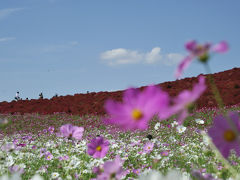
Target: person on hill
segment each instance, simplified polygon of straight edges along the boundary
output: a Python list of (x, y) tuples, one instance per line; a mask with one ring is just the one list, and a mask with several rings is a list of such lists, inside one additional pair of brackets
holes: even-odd
[(43, 96), (42, 91), (39, 95), (39, 99), (43, 99)]
[(15, 98), (15, 100), (20, 100), (19, 93), (20, 92), (17, 92)]

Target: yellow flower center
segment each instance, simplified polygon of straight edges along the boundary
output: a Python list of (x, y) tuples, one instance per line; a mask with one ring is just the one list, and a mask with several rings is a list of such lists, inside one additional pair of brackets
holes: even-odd
[(97, 146), (96, 149), (97, 151), (101, 151), (102, 147), (101, 149), (101, 146)]
[(204, 63), (207, 62), (208, 58), (209, 60), (209, 55), (206, 53), (204, 54), (200, 56), (199, 55), (199, 60)]
[(226, 130), (224, 133), (224, 138), (225, 140), (230, 142), (235, 140), (236, 138), (236, 134), (231, 130)]
[(138, 120), (142, 118), (143, 117), (143, 113), (139, 110), (138, 109), (134, 109), (132, 112), (132, 116), (134, 120)]
[(110, 179), (115, 179), (116, 175), (116, 173), (112, 173), (110, 176)]

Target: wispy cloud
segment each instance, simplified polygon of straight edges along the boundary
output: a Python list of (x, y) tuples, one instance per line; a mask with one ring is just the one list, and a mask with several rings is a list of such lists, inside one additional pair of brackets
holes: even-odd
[(14, 40), (17, 38), (13, 37), (2, 37), (4, 38), (0, 38), (0, 42), (4, 42)]
[(75, 41), (71, 41), (64, 44), (61, 44), (49, 45), (43, 48), (43, 52), (45, 53), (56, 52), (62, 51), (68, 49), (72, 47), (78, 46), (79, 44), (79, 42)]
[(164, 64), (168, 66), (173, 66), (179, 63), (184, 57), (182, 54), (176, 53), (168, 53), (170, 54), (166, 54), (164, 60)]
[(137, 51), (120, 48), (107, 51), (103, 52), (100, 56), (103, 62), (111, 66), (113, 66), (121, 64), (134, 64), (141, 63), (152, 64), (156, 63), (161, 62), (166, 65), (170, 66), (172, 65), (176, 65), (183, 57), (184, 56), (178, 53), (171, 53), (165, 54), (161, 53), (161, 48), (159, 47), (154, 47), (150, 52), (142, 53)]
[(5, 9), (0, 9), (0, 20), (5, 18), (16, 12), (25, 9), (23, 8), (7, 8)]

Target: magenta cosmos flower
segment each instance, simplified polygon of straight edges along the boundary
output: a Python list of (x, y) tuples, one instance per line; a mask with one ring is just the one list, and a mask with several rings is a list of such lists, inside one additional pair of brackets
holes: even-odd
[(148, 128), (148, 122), (154, 115), (158, 113), (159, 117), (163, 119), (167, 118), (169, 114), (168, 112), (169, 104), (169, 98), (168, 94), (156, 86), (151, 85), (146, 88), (141, 93), (139, 89), (130, 88), (125, 91), (123, 95), (123, 103), (117, 102), (112, 101), (114, 100), (107, 100), (104, 106), (108, 115), (110, 115), (109, 119), (104, 119), (105, 124), (116, 124), (120, 126), (124, 130), (135, 130), (137, 129), (144, 130)]
[(104, 170), (104, 172), (102, 174), (98, 175), (97, 180), (103, 180), (114, 179), (118, 180), (123, 178), (121, 177), (125, 175), (125, 172), (122, 167), (124, 160), (121, 160), (119, 155), (117, 155), (114, 161), (106, 161), (103, 166)]
[(98, 137), (97, 137), (91, 140), (91, 141), (92, 142), (87, 145), (88, 147), (88, 151), (87, 149), (88, 154), (92, 156), (94, 158), (101, 158), (105, 157), (105, 156), (107, 153), (109, 149), (109, 142), (102, 137), (100, 136)]
[(84, 128), (82, 127), (74, 126), (70, 124), (66, 124), (60, 127), (60, 131), (61, 135), (70, 139), (74, 138), (78, 140), (82, 140), (81, 139), (83, 135)]
[(219, 53), (223, 53), (227, 51), (229, 49), (228, 44), (224, 41), (214, 45), (209, 44), (211, 43), (206, 43), (202, 45), (197, 43), (195, 40), (191, 40), (193, 41), (190, 41), (185, 44), (185, 48), (189, 51), (189, 55), (184, 58), (180, 63), (175, 73), (175, 77), (178, 79), (181, 75), (183, 70), (187, 68), (189, 66), (193, 59), (197, 57), (201, 62), (207, 62), (208, 58), (209, 59), (211, 51), (212, 52)]
[[(223, 115), (219, 115), (215, 117), (213, 121), (213, 126), (209, 129), (208, 133), (210, 137), (211, 137), (213, 142), (218, 149), (225, 158), (228, 158), (229, 155), (231, 150), (235, 150), (237, 155), (240, 156), (240, 147), (238, 139), (239, 138), (238, 136), (231, 127), (228, 122), (226, 118), (227, 117), (221, 116)], [(228, 118), (230, 118), (233, 124), (236, 128), (239, 133), (240, 131), (239, 117), (237, 112), (229, 112), (228, 114)]]
[(204, 91), (205, 91), (206, 87), (205, 82), (205, 78), (204, 76), (200, 76), (199, 79), (199, 83), (195, 85), (194, 86), (192, 91), (187, 90), (183, 90), (177, 97), (173, 99), (173, 105), (171, 108), (172, 115), (173, 114), (177, 113), (179, 114), (178, 119), (178, 124), (181, 125), (186, 117), (188, 116), (188, 109), (187, 109), (189, 105), (190, 105), (199, 98)]

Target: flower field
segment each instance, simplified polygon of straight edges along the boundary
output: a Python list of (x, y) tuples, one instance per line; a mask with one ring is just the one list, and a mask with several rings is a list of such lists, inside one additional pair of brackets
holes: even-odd
[[(212, 124), (212, 119), (218, 114), (217, 109), (203, 109), (193, 114), (192, 114), (185, 120), (184, 125), (186, 129), (177, 126), (175, 116), (160, 122), (155, 116), (151, 121), (147, 130), (130, 132), (132, 131), (123, 132), (116, 126), (103, 124), (101, 117), (93, 116), (88, 116), (82, 117), (76, 116), (72, 116), (62, 113), (58, 113), (54, 115), (41, 115), (35, 114), (6, 116), (2, 115), (0, 119), (8, 119), (11, 123), (1, 131), (1, 148), (0, 175), (13, 174), (21, 174), (22, 179), (40, 178), (40, 176), (44, 179), (87, 179), (96, 178), (99, 168), (103, 168), (104, 162), (113, 161), (118, 154), (122, 161), (122, 178), (126, 179), (151, 178), (146, 176), (150, 170), (156, 170), (160, 172), (164, 175), (170, 170), (175, 169), (173, 173), (181, 173), (183, 179), (193, 178), (192, 174), (196, 174), (201, 173), (203, 177), (211, 174), (214, 179), (226, 179), (231, 177), (232, 172), (225, 163), (219, 159), (209, 145), (208, 139), (203, 137), (201, 131), (207, 131)], [(88, 145), (95, 136), (99, 135), (109, 142), (109, 148), (106, 154), (103, 158), (94, 158), (87, 153)], [(70, 123), (79, 127), (84, 127), (83, 135), (81, 140), (75, 140), (59, 136), (61, 126)], [(234, 170), (239, 172), (239, 159), (233, 154), (230, 161)], [(233, 106), (230, 110), (239, 111), (238, 106)]]

